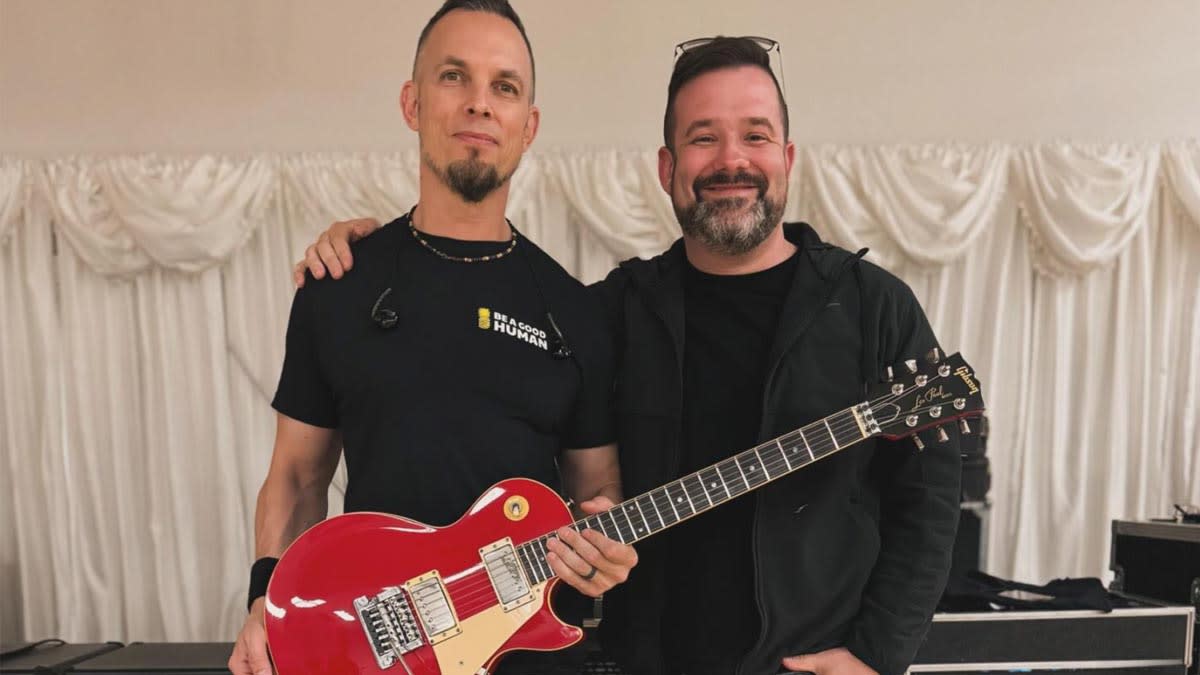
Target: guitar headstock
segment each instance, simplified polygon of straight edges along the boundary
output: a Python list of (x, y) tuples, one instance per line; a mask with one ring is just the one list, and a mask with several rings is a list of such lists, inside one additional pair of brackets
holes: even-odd
[[(887, 381), (870, 390), (869, 404), (874, 419), (884, 437), (894, 440), (913, 435), (920, 448), (921, 442), (915, 436), (916, 432), (958, 421), (963, 433), (971, 432), (966, 418), (982, 416), (984, 406), (980, 384), (973, 370), (957, 353), (944, 358), (936, 348), (922, 359), (906, 361), (899, 369), (889, 368)], [(946, 430), (938, 428), (939, 440), (947, 440)]]

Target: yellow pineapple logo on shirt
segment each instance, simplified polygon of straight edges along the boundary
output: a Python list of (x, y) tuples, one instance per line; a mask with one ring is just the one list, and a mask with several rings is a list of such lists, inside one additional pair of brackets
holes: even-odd
[(478, 308), (478, 326), (480, 329), (487, 330), (491, 328), (491, 314), (489, 309), (480, 307), (482, 308)]

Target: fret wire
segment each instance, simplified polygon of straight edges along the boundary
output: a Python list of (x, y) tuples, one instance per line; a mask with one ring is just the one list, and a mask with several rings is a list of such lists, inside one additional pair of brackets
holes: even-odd
[(753, 449), (756, 456), (766, 478), (766, 481), (769, 482), (772, 478), (770, 472), (767, 467), (767, 463), (764, 461), (762, 456), (757, 447)]
[(539, 578), (540, 572), (534, 569), (532, 562), (527, 545), (523, 545), (518, 548), (518, 554), (523, 560), (526, 570), (528, 576), (534, 579), (534, 584), (539, 583), (543, 580)]
[(613, 538), (605, 528), (601, 514), (595, 514), (584, 519), (585, 525), (590, 529), (596, 530), (608, 538)]
[[(798, 450), (798, 446), (794, 443), (794, 439), (789, 441), (787, 446), (784, 446), (781, 441), (783, 437), (780, 437), (777, 441), (782, 454), (789, 469), (789, 471), (793, 470), (799, 466), (804, 466), (803, 461), (797, 465), (793, 465), (788, 458), (788, 454), (794, 456)], [(785, 434), (785, 436), (793, 436), (795, 432), (790, 432), (789, 434)]]
[(662, 515), (662, 514), (657, 505), (655, 496), (652, 491), (646, 494), (650, 494), (650, 502), (656, 515), (658, 518), (660, 525), (660, 529), (665, 528), (666, 522)]
[[(855, 420), (848, 417), (853, 415), (853, 410), (845, 410), (782, 435), (764, 445), (757, 446), (629, 500), (606, 512), (615, 530), (615, 538), (623, 544), (640, 540), (639, 527), (635, 525), (629, 512), (631, 506), (636, 510), (647, 536), (758, 487), (798, 468), (787, 456), (800, 447), (790, 442), (785, 448), (782, 439), (793, 435), (798, 436), (810, 459), (799, 467), (861, 441), (864, 437)], [(540, 583), (539, 575), (554, 576), (553, 570), (545, 560), (547, 535), (518, 547), (518, 557), (528, 574)], [(823, 424), (833, 448), (814, 450), (805, 431)], [(604, 524), (603, 514), (596, 514), (571, 524), (579, 532), (581, 524), (590, 529), (597, 529), (609, 538), (613, 538)], [(707, 504), (697, 509), (687, 478), (695, 479)], [(745, 489), (737, 488), (736, 480), (732, 491), (725, 475), (731, 462)], [(676, 520), (669, 524), (657, 502), (660, 497), (666, 499)], [(684, 502), (671, 492), (672, 487), (681, 491), (692, 513), (683, 516), (676, 505)], [(628, 541), (622, 528), (612, 511), (617, 508), (621, 510), (630, 529)], [(657, 519), (657, 527), (648, 517), (640, 501), (647, 498)], [(716, 489), (718, 481), (726, 499), (714, 500), (706, 482)], [(848, 432), (848, 442), (840, 441), (830, 422), (831, 417), (840, 430)], [(778, 459), (763, 456), (762, 451), (768, 449), (772, 442), (778, 452)], [(764, 478), (750, 480), (759, 466)], [(750, 461), (748, 475), (743, 460)]]
[[(691, 508), (693, 516), (698, 511), (694, 503), (686, 482), (687, 476), (678, 481), (684, 492), (684, 494)], [(701, 482), (702, 493), (703, 491), (703, 486)]]
[(782, 470), (785, 473), (789, 473), (796, 468), (792, 464), (792, 460), (787, 459), (787, 448), (784, 444), (784, 437), (781, 436), (775, 440), (775, 450), (778, 452), (783, 465)]
[(534, 547), (528, 547), (528, 554), (532, 564), (534, 565), (538, 577), (543, 581), (549, 578), (549, 574), (546, 568), (545, 561), (539, 557)]
[[(637, 541), (640, 537), (639, 534), (640, 531), (637, 525), (634, 524), (629, 514), (629, 506), (630, 502), (626, 502), (619, 507), (625, 516), (631, 528), (631, 536), (633, 537), (633, 541)], [(641, 530), (646, 530), (646, 525), (645, 520), (643, 517)], [(636, 502), (633, 502), (634, 507), (637, 507)]]
[(812, 449), (804, 433), (803, 432), (803, 428), (797, 430), (797, 432), (800, 436), (810, 457), (810, 461), (816, 461), (816, 459)]
[(837, 440), (836, 435), (835, 437), (826, 417), (822, 421), (832, 440), (835, 448), (836, 449), (841, 450)]
[(539, 578), (543, 581), (550, 578), (552, 570), (548, 570), (546, 561), (538, 556), (535, 550), (531, 547), (528, 553), (531, 560), (535, 567), (536, 572)]
[[(636, 509), (641, 520), (641, 531), (649, 533), (650, 529), (649, 523), (641, 513), (640, 507), (634, 499), (632, 502), (634, 508)], [(627, 515), (627, 520), (630, 519), (629, 512), (629, 507), (625, 505), (624, 509)], [(635, 526), (635, 540), (640, 539), (638, 535), (638, 531)]]
[[(823, 458), (830, 449), (831, 444), (827, 442), (822, 443), (821, 438), (823, 436), (815, 436), (813, 443), (814, 455), (810, 460), (815, 462), (818, 458)], [(809, 430), (809, 435), (815, 434), (816, 430), (815, 428)]]
[[(826, 443), (819, 443), (820, 446), (817, 451), (818, 458), (823, 458), (840, 450), (842, 448), (833, 434), (831, 428), (826, 420), (820, 420), (819, 425), (824, 427), (829, 439)], [(818, 438), (821, 438), (825, 435), (819, 435)], [(814, 423), (815, 427), (818, 423)]]
[[(780, 438), (782, 439), (791, 437), (784, 445), (781, 441), (781, 447), (784, 451), (783, 454), (789, 470), (793, 470), (801, 468), (807, 465), (811, 460), (803, 458), (803, 454), (798, 451), (807, 449), (803, 442), (803, 438), (798, 429)], [(793, 458), (791, 460), (787, 459), (789, 455)]]
[(775, 439), (775, 443), (786, 466), (789, 473), (794, 470), (794, 469), (786, 455), (787, 455), (779, 438)]
[(630, 530), (630, 544), (638, 539), (637, 532), (637, 526), (633, 523), (628, 511), (629, 505), (628, 502), (617, 505), (616, 510), (618, 510), (624, 515)]
[(677, 522), (682, 520), (676, 507), (675, 506), (675, 499), (672, 498), (669, 488), (669, 484), (663, 488), (667, 496), (667, 500), (668, 504), (671, 508), (674, 513)]
[(718, 478), (721, 482), (723, 488), (726, 494), (727, 499), (732, 499), (732, 494), (729, 489), (728, 484), (725, 479), (720, 470), (720, 464), (717, 464), (715, 470)]
[(544, 535), (537, 540), (543, 553), (539, 559), (540, 564), (545, 565), (546, 577), (549, 578), (556, 576), (556, 575), (547, 558), (549, 550), (548, 551), (547, 542), (552, 535)]
[(829, 417), (825, 418), (825, 425), (834, 443), (836, 448), (840, 450), (844, 445), (838, 436), (838, 432), (833, 431), (835, 427), (840, 430), (845, 422), (841, 418), (842, 414), (837, 412), (836, 417), (840, 419), (835, 419), (831, 422)]
[(694, 477), (697, 483), (701, 488), (701, 493), (705, 499), (705, 504), (701, 510), (706, 510), (711, 507), (714, 503), (706, 485), (705, 484), (704, 477), (699, 473), (695, 473)]
[[(760, 486), (770, 482), (780, 475), (781, 469), (780, 463), (772, 456), (773, 449), (770, 445), (753, 447), (753, 451), (759, 462), (759, 467), (762, 471), (762, 476), (759, 482)], [(765, 455), (762, 453), (766, 451)]]
[[(619, 532), (611, 532), (607, 529), (607, 525), (603, 517), (607, 512), (594, 515), (596, 522), (599, 527), (597, 529), (604, 534), (607, 538), (614, 539), (619, 539)], [(615, 520), (612, 522), (615, 529)]]
[[(726, 499), (730, 499), (732, 496), (724, 479), (721, 475), (719, 468), (720, 464), (717, 464), (709, 467), (720, 483), (722, 489), (726, 495)], [(717, 489), (714, 482), (710, 484), (714, 490)], [(710, 501), (711, 506), (716, 504)]]
[(541, 552), (539, 560), (539, 564), (543, 564), (546, 566), (547, 578), (553, 575), (553, 571), (547, 559), (548, 551), (546, 547), (547, 536), (543, 536), (535, 540), (538, 548)]
[(761, 467), (754, 457), (751, 457), (752, 451), (744, 451), (735, 456), (735, 461), (744, 474), (747, 485), (747, 492), (752, 491), (759, 483), (758, 476), (762, 475), (759, 470)]
[[(634, 526), (634, 521), (629, 519), (629, 514), (625, 512), (626, 503), (620, 503), (611, 509), (625, 516), (625, 521), (629, 526), (629, 536), (624, 540), (623, 544), (631, 544), (637, 541), (637, 527)], [(625, 530), (621, 530), (619, 536), (626, 537)], [(620, 520), (617, 520), (617, 524), (620, 525)]]
[(738, 470), (743, 482), (746, 487), (746, 491), (750, 491), (750, 485), (744, 470), (742, 468), (740, 462), (736, 455), (733, 459), (733, 463)]
[(616, 529), (617, 539), (622, 543), (626, 543), (621, 536), (620, 528), (611, 510), (606, 512), (609, 516), (615, 529)]

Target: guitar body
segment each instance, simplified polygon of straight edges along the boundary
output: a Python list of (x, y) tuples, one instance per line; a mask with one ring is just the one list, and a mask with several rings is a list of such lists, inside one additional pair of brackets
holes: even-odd
[(308, 530), (289, 547), (275, 569), (267, 591), (265, 620), (271, 654), (280, 675), (335, 674), (475, 675), (491, 670), (505, 653), (517, 649), (548, 651), (564, 648), (581, 640), (582, 630), (559, 621), (548, 603), (557, 579), (545, 559), (547, 537), (559, 528), (592, 529), (628, 545), (876, 435), (896, 439), (912, 436), (918, 449), (924, 446), (916, 432), (937, 427), (936, 443), (950, 440), (942, 426), (957, 419), (963, 434), (970, 432), (966, 420), (984, 410), (980, 386), (972, 370), (957, 353), (943, 360), (935, 348), (922, 361), (906, 360), (901, 375), (871, 389), (869, 399), (574, 523), (559, 495), (539, 482), (519, 478), (502, 481), (485, 492), (458, 522), (443, 528), (378, 513), (353, 513), (329, 519)]
[(483, 494), (460, 520), (446, 527), (435, 527), (407, 519), (379, 513), (353, 513), (330, 518), (309, 529), (288, 548), (272, 575), (266, 598), (265, 620), (271, 654), (279, 675), (380, 673), (414, 675), (460, 675), (491, 671), (503, 653), (518, 649), (547, 651), (565, 648), (582, 639), (582, 629), (560, 622), (548, 603), (557, 578), (539, 582), (519, 573), (521, 556), (514, 547), (573, 522), (568, 508), (558, 495), (540, 482), (517, 478), (498, 483)]

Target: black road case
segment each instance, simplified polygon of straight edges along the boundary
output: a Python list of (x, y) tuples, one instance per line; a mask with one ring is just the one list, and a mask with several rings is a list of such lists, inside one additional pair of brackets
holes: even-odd
[(926, 640), (908, 673), (980, 673), (992, 671), (1036, 672), (1041, 671), (1142, 675), (1183, 675), (1191, 662), (1195, 608), (1190, 606), (1167, 606), (1137, 602), (1134, 607), (1118, 608), (1108, 613), (1091, 610), (1050, 611), (1007, 611), (936, 614)]
[(72, 665), (90, 658), (121, 648), (120, 642), (77, 644), (67, 644), (60, 640), (44, 640), (39, 642), (26, 644), (0, 645), (0, 673), (5, 675), (41, 672), (66, 672)]
[[(1109, 588), (1126, 595), (1169, 603), (1192, 606), (1200, 613), (1200, 524), (1163, 521), (1135, 521), (1113, 520), (1109, 567), (1115, 575)], [(1192, 674), (1200, 673), (1200, 615), (1193, 628)]]
[(216, 673), (229, 673), (227, 663), (233, 649), (233, 643), (131, 643), (125, 647), (82, 662), (74, 666), (70, 672), (112, 675), (144, 675), (150, 673), (177, 675), (210, 675)]

